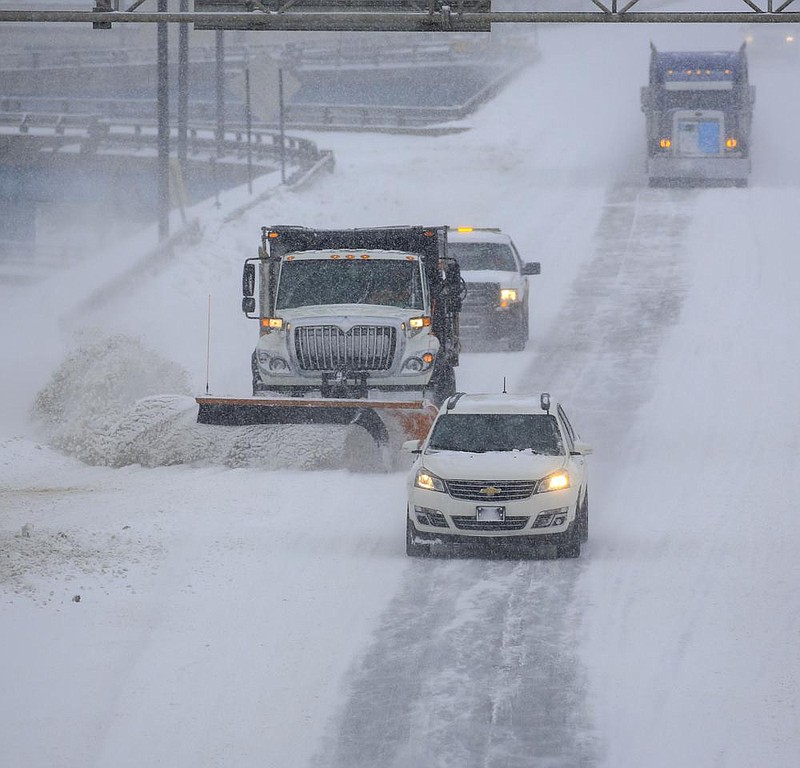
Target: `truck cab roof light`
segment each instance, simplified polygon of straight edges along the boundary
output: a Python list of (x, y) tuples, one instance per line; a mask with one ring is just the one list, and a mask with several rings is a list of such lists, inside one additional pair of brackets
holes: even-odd
[(549, 413), (550, 405), (550, 397), (549, 393), (541, 393), (540, 402), (541, 407), (545, 412)]

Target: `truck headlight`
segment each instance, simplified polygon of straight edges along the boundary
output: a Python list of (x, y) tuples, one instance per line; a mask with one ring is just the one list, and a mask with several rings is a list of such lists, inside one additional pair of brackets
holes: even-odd
[(276, 356), (270, 358), (268, 366), (271, 372), (284, 372), (288, 370), (289, 366), (287, 361), (281, 357)]
[(563, 490), (570, 487), (570, 480), (569, 473), (563, 469), (552, 473), (538, 482), (535, 493), (539, 493), (558, 490)]
[(431, 491), (446, 492), (444, 481), (435, 475), (429, 472), (425, 468), (420, 468), (417, 472), (414, 485), (418, 488)]
[(406, 373), (420, 373), (425, 371), (431, 367), (435, 356), (430, 352), (426, 352), (419, 356), (412, 356), (405, 360), (400, 371)]
[(412, 317), (406, 322), (402, 324), (407, 333), (407, 336), (410, 338), (415, 336), (424, 330), (430, 328), (432, 321), (431, 317), (427, 316)]
[(513, 304), (517, 299), (517, 288), (500, 288), (500, 302), (505, 302), (509, 304)]
[(259, 365), (265, 370), (270, 373), (286, 373), (290, 370), (288, 361), (279, 355), (272, 354), (266, 350), (262, 349), (257, 349), (256, 355)]

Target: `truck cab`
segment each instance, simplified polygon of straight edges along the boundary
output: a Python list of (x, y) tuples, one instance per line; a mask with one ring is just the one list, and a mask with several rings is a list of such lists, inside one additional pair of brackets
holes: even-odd
[(540, 262), (524, 262), (511, 238), (497, 228), (456, 227), (448, 229), (448, 247), (451, 254), (458, 262), (466, 287), (460, 322), (464, 347), (498, 341), (506, 343), (509, 349), (516, 351), (523, 350), (528, 340), (529, 298), (528, 276), (540, 274)]
[(454, 366), (458, 363), (458, 315), (461, 285), (457, 262), (447, 259), (443, 229), (398, 228), (410, 236), (390, 236), (386, 230), (319, 231), (285, 227), (268, 230), (259, 257), (245, 262), (243, 310), (251, 317), (259, 318), (259, 337), (252, 356), (253, 395), (271, 394), (333, 398), (405, 397), (414, 392), (438, 402), (455, 390)]
[(641, 89), (641, 102), (647, 121), (647, 168), (650, 186), (659, 186), (682, 182), (746, 185), (750, 170), (750, 130), (755, 91), (749, 83), (747, 61), (744, 46), (737, 52), (659, 52), (652, 45), (649, 85)]

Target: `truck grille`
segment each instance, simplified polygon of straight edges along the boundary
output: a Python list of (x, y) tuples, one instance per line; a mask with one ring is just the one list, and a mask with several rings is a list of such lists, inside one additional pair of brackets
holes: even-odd
[(467, 283), (467, 291), (463, 302), (460, 317), (460, 322), (462, 329), (467, 330), (483, 326), (487, 317), (491, 315), (499, 304), (499, 296), (500, 286), (496, 283)]
[(336, 326), (330, 325), (296, 327), (294, 333), (295, 350), (300, 369), (311, 371), (376, 371), (389, 370), (393, 363), (396, 346), (396, 329), (391, 326), (355, 326), (346, 332)]
[[(537, 481), (533, 480), (480, 481), (476, 480), (447, 480), (447, 489), (452, 498), (464, 500), (477, 501), (488, 504), (526, 499), (532, 495)], [(493, 489), (493, 491), (481, 493), (483, 489)]]

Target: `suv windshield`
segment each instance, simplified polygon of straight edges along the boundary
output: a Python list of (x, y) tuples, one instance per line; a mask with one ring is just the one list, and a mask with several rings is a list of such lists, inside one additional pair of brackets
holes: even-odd
[(547, 455), (562, 455), (564, 451), (560, 433), (555, 417), (549, 414), (447, 414), (437, 420), (428, 445), (428, 449), (469, 452), (528, 450)]
[(448, 252), (456, 258), (462, 271), (494, 270), (503, 271), (517, 271), (517, 267), (511, 247), (502, 243), (470, 242), (448, 242)]
[(417, 260), (366, 259), (362, 260), (327, 259), (301, 259), (282, 262), (276, 301), (276, 309), (284, 309), (315, 305), (358, 304), (371, 304), (419, 309), (423, 308), (423, 301), (419, 265)]

